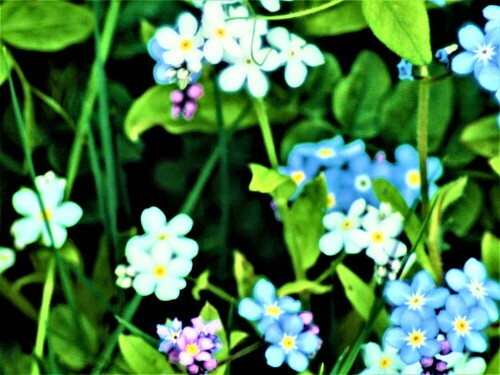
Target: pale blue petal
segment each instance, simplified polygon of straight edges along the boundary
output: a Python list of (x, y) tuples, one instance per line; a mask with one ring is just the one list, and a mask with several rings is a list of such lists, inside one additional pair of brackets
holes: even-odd
[(73, 202), (65, 202), (58, 206), (53, 213), (53, 221), (65, 227), (70, 227), (75, 225), (81, 218), (83, 214), (82, 208), (77, 204)]
[(159, 208), (155, 207), (151, 207), (144, 210), (141, 215), (141, 223), (143, 228), (146, 233), (155, 235), (160, 233), (164, 230), (166, 222), (166, 218), (163, 212)]
[(465, 263), (464, 268), (464, 273), (472, 280), (483, 282), (487, 277), (486, 270), (483, 264), (474, 258), (471, 258)]
[(426, 300), (426, 303), (431, 307), (435, 309), (438, 309), (444, 306), (446, 299), (449, 295), (450, 293), (448, 289), (440, 287), (434, 289), (427, 292), (425, 296)]
[(257, 301), (263, 305), (270, 305), (274, 303), (276, 299), (276, 290), (273, 284), (268, 281), (264, 279), (260, 279), (256, 284), (254, 290), (254, 295)]
[(184, 214), (178, 214), (170, 220), (167, 224), (167, 233), (172, 234), (178, 236), (183, 236), (187, 234), (192, 228), (193, 224), (193, 220), (188, 215)]
[(395, 281), (390, 281), (387, 285), (385, 289), (384, 294), (387, 300), (392, 304), (398, 306), (403, 305), (407, 301), (407, 297), (409, 297), (412, 292), (410, 286), (406, 283), (402, 281), (398, 280), (393, 280)]
[(427, 357), (433, 357), (440, 352), (441, 348), (441, 344), (435, 339), (430, 339), (428, 338), (422, 346), (421, 345), (420, 352), (421, 354)]
[(218, 81), (220, 86), (223, 91), (230, 92), (238, 91), (242, 87), (245, 80), (247, 76), (247, 73), (244, 67), (238, 64), (229, 66), (220, 73)]
[(14, 222), (11, 228), (11, 232), (15, 239), (16, 245), (18, 247), (24, 248), (25, 245), (33, 243), (37, 241), (41, 235), (43, 222), (39, 218), (27, 217), (25, 218), (19, 219)]
[(398, 164), (403, 166), (407, 166), (412, 168), (418, 165), (418, 154), (412, 146), (407, 144), (404, 144), (397, 147), (395, 151), (395, 158)]
[(373, 342), (369, 342), (362, 346), (362, 352), (364, 364), (368, 367), (371, 367), (378, 366), (380, 359), (382, 355), (382, 351), (379, 345)]
[(160, 281), (157, 285), (155, 290), (155, 294), (159, 300), (165, 301), (169, 300), (173, 300), (178, 298), (181, 289), (185, 288), (186, 284), (185, 280), (176, 278), (166, 277)]
[(307, 354), (309, 354), (313, 353), (317, 351), (318, 345), (318, 339), (316, 335), (309, 333), (303, 333), (297, 336), (296, 344), (299, 350)]
[(415, 363), (420, 360), (421, 356), (420, 352), (416, 349), (415, 349), (410, 346), (405, 346), (401, 349), (400, 353), (400, 357), (403, 362), (408, 365), (410, 365)]
[(397, 327), (393, 327), (388, 329), (385, 333), (383, 338), (383, 342), (395, 348), (399, 349), (406, 345), (407, 340), (406, 339), (406, 333), (401, 328)]
[(340, 252), (343, 246), (343, 236), (341, 230), (334, 230), (334, 231), (327, 233), (320, 238), (319, 245), (321, 251), (325, 254), (331, 256), (335, 255)]
[(191, 14), (187, 12), (183, 12), (179, 17), (177, 22), (179, 30), (179, 34), (182, 36), (194, 36), (195, 34), (198, 29), (198, 22), (196, 18)]
[(455, 332), (456, 331), (450, 330), (446, 336), (451, 348), (453, 352), (462, 352), (464, 347), (464, 341), (462, 337)]
[(463, 48), (469, 51), (475, 50), (476, 48), (484, 43), (484, 35), (481, 29), (475, 25), (469, 24), (459, 29), (458, 34), (458, 38), (460, 43)]
[(423, 294), (432, 289), (436, 286), (435, 285), (434, 281), (428, 272), (424, 270), (422, 270), (417, 273), (414, 277), (411, 284), (412, 290), (417, 292), (418, 293)]
[(486, 297), (481, 299), (478, 302), (479, 306), (483, 308), (486, 311), (489, 318), (490, 322), (494, 322), (498, 320), (499, 317), (499, 313), (497, 305), (491, 298)]
[(287, 296), (283, 297), (278, 300), (278, 307), (282, 310), (288, 313), (297, 313), (300, 311), (301, 307), (301, 302), (296, 300), (291, 297)]
[(500, 71), (499, 67), (494, 64), (490, 64), (479, 71), (476, 77), (480, 85), (485, 89), (489, 91), (497, 91), (500, 87)]
[(245, 298), (241, 300), (238, 306), (238, 311), (239, 315), (247, 319), (252, 321), (261, 319), (264, 313), (264, 308), (253, 300), (249, 298)]
[(439, 331), (439, 325), (437, 320), (434, 314), (433, 315), (433, 316), (422, 321), (422, 328), (425, 330), (425, 334), (427, 338), (433, 338), (437, 336)]
[(462, 375), (480, 375), (485, 373), (487, 366), (486, 362), (483, 358), (479, 357), (471, 357), (473, 358), (469, 358), (464, 367), (456, 372)]
[(297, 315), (282, 315), (280, 318), (281, 327), (285, 333), (291, 336), (297, 335), (303, 330), (304, 326), (304, 324), (301, 318)]
[(486, 310), (480, 307), (474, 307), (470, 309), (468, 316), (468, 320), (470, 320), (471, 324), (472, 327), (476, 330), (481, 330), (485, 328), (489, 323), (490, 322), (488, 314)]
[(272, 367), (278, 367), (282, 365), (286, 357), (284, 351), (280, 346), (276, 345), (272, 345), (266, 350), (265, 354), (266, 360), (268, 365)]
[(466, 314), (467, 310), (465, 302), (459, 295), (451, 295), (447, 298), (446, 303), (446, 310), (453, 316), (463, 316)]
[(191, 271), (192, 267), (192, 263), (190, 260), (180, 257), (178, 257), (170, 261), (167, 268), (168, 275), (175, 277), (186, 277)]
[(269, 30), (266, 36), (267, 40), (271, 46), (280, 50), (287, 50), (290, 45), (290, 34), (286, 28), (282, 27), (276, 27), (270, 30)]
[(269, 87), (268, 81), (266, 75), (259, 69), (252, 69), (248, 72), (247, 79), (247, 86), (250, 93), (253, 97), (258, 98), (262, 98), (267, 94)]
[(294, 370), (298, 372), (301, 372), (306, 370), (308, 366), (309, 362), (307, 356), (303, 353), (297, 350), (293, 350), (288, 354), (287, 359), (287, 364)]
[(305, 80), (307, 73), (307, 69), (305, 64), (297, 59), (293, 59), (288, 61), (285, 67), (285, 80), (290, 87), (295, 88), (300, 86)]
[(451, 269), (446, 273), (445, 278), (446, 281), (449, 287), (456, 292), (457, 292), (462, 289), (465, 288), (469, 281), (469, 279), (464, 273), (464, 272), (457, 269)]
[(13, 206), (17, 213), (27, 216), (30, 215), (39, 215), (41, 210), (40, 209), (39, 202), (37, 196), (33, 190), (27, 188), (23, 188), (13, 194), (12, 201)]
[(181, 237), (180, 238), (176, 237), (170, 237), (167, 241), (177, 255), (185, 258), (190, 259), (194, 258), (198, 253), (199, 247), (198, 243), (194, 240), (189, 238)]
[(283, 331), (279, 326), (277, 323), (269, 325), (265, 331), (265, 340), (273, 344), (277, 344), (283, 339), (284, 333)]
[(500, 299), (500, 283), (497, 282), (492, 280), (486, 280), (484, 286), (486, 290), (486, 291), (490, 297), (496, 300)]
[(401, 328), (407, 332), (409, 332), (418, 329), (423, 326), (422, 325), (422, 320), (421, 316), (417, 313), (413, 311), (409, 310), (406, 310), (401, 316)]
[[(61, 248), (66, 241), (67, 237), (67, 230), (63, 227), (51, 221), (49, 222), (50, 230), (50, 235), (45, 224), (43, 224), (42, 229), (42, 242), (45, 246), (49, 247), (53, 246), (56, 248)], [(51, 243), (53, 239), (54, 243)]]
[(311, 44), (307, 44), (302, 50), (302, 54), (301, 55), (302, 59), (307, 65), (311, 66), (315, 66), (322, 65), (324, 62), (324, 57), (320, 50), (317, 46)]
[(470, 351), (475, 352), (481, 353), (485, 352), (488, 347), (488, 343), (485, 336), (481, 333), (477, 331), (472, 331), (467, 335), (465, 337), (465, 345)]
[(143, 273), (138, 275), (134, 278), (132, 285), (135, 290), (139, 295), (143, 296), (147, 296), (151, 294), (152, 294), (155, 289), (156, 285), (156, 281), (154, 277), (150, 274), (147, 274)]
[(451, 67), (452, 71), (458, 74), (464, 75), (472, 73), (476, 60), (475, 54), (471, 52), (462, 52), (453, 58), (451, 63)]

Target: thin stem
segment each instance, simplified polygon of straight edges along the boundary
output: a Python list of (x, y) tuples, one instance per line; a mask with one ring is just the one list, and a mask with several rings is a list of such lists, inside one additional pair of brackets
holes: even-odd
[(34, 321), (38, 321), (38, 314), (36, 310), (28, 299), (22, 295), (18, 289), (14, 288), (14, 284), (10, 282), (2, 275), (0, 275), (0, 293), (21, 311), (25, 315)]
[(219, 368), (222, 365), (240, 358), (248, 354), (265, 345), (265, 342), (257, 342), (239, 351), (225, 359), (220, 361), (218, 364)]
[(277, 169), (279, 165), (276, 151), (273, 138), (270, 124), (265, 104), (262, 99), (254, 99), (253, 101), (255, 110), (259, 124), (262, 134), (264, 143), (271, 167), (274, 169)]
[(328, 269), (325, 270), (314, 282), (319, 284), (321, 283), (327, 278), (334, 274), (338, 264), (342, 262), (346, 255), (346, 253), (342, 251), (342, 254), (334, 260), (331, 263)]
[(427, 170), (428, 137), (428, 121), (429, 99), (429, 84), (425, 78), (419, 81), (417, 117), (418, 118), (417, 131), (417, 143), (419, 158), (420, 179), (421, 183), (422, 209), (422, 217), (426, 217), (428, 212), (429, 204)]
[(205, 288), (205, 289), (209, 291), (215, 295), (231, 304), (235, 304), (237, 301), (237, 299), (226, 292), (221, 288), (214, 285), (208, 282), (208, 283)]

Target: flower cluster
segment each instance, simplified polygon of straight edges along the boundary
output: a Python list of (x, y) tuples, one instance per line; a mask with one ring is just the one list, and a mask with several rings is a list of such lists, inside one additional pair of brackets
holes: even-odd
[[(322, 252), (328, 255), (335, 255), (343, 249), (349, 254), (357, 254), (366, 248), (366, 254), (376, 262), (378, 274), (382, 277), (387, 277), (394, 279), (400, 268), (396, 263), (401, 264), (399, 259), (407, 254), (407, 246), (395, 238), (401, 234), (403, 227), (403, 216), (398, 212), (394, 212), (389, 204), (383, 202), (378, 210), (375, 206), (368, 206), (362, 197), (353, 202), (347, 213), (333, 212), (326, 215), (323, 219), (323, 224), (329, 231), (320, 238), (319, 246)], [(382, 273), (388, 266), (392, 267), (390, 273)]]
[[(222, 65), (222, 70), (217, 81), (223, 90), (229, 92), (239, 91), (244, 85), (251, 95), (258, 98), (265, 96), (269, 89), (269, 83), (265, 72), (274, 71), (281, 66), (285, 66), (285, 80), (290, 87), (299, 87), (304, 81), (307, 74), (307, 66), (314, 67), (324, 63), (324, 57), (318, 48), (282, 27), (277, 27), (269, 30), (266, 21), (251, 19), (248, 3), (241, 0), (208, 0), (194, 3), (202, 10), (201, 21), (187, 11), (179, 16), (175, 27), (165, 26), (158, 28), (148, 47), (149, 53), (157, 62), (153, 72), (156, 82), (160, 84), (178, 83), (184, 97), (189, 96), (189, 87), (200, 78), (203, 64)], [(192, 101), (188, 101), (180, 111), (174, 102), (173, 117), (182, 113), (187, 119), (191, 118), (196, 108)], [(277, 11), (280, 7), (279, 0), (261, 0), (263, 6), (270, 11)], [(263, 46), (264, 34), (269, 46)]]
[(116, 269), (117, 285), (123, 288), (133, 287), (138, 294), (144, 296), (150, 295), (154, 292), (157, 298), (164, 301), (176, 299), (181, 291), (186, 285), (184, 278), (189, 274), (192, 268), (192, 258), (198, 254), (198, 246), (197, 242), (184, 236), (191, 230), (193, 223), (192, 219), (184, 214), (177, 215), (168, 222), (162, 211), (155, 206), (144, 210), (141, 216), (141, 221), (145, 234), (133, 236), (127, 243), (125, 251), (129, 266), (119, 265)]
[[(398, 146), (395, 151), (395, 162), (391, 163), (387, 159), (385, 153), (379, 152), (372, 160), (365, 150), (365, 145), (363, 141), (359, 140), (346, 144), (340, 135), (333, 138), (315, 143), (303, 143), (295, 145), (289, 155), (287, 166), (278, 167), (279, 172), (289, 176), (294, 180), (298, 187), (297, 195), (304, 184), (321, 172), (325, 175), (328, 193), (328, 199), (327, 203), (328, 211), (347, 210), (356, 199), (363, 198), (371, 205), (375, 205), (379, 203), (372, 189), (371, 178), (385, 178), (395, 186), (400, 192), (410, 207), (420, 196), (420, 178), (418, 153), (412, 146), (405, 144)], [(442, 166), (438, 158), (430, 156), (427, 160), (427, 165), (429, 188), (429, 195), (431, 196), (438, 190), (435, 181), (442, 175)]]
[(35, 183), (39, 196), (34, 190), (27, 188), (22, 188), (13, 195), (12, 202), (14, 208), (17, 212), (26, 217), (16, 220), (12, 225), (11, 230), (16, 248), (22, 249), (28, 244), (35, 243), (41, 236), (42, 242), (45, 246), (57, 248), (61, 248), (67, 240), (67, 232), (66, 228), (73, 226), (81, 219), (83, 212), (80, 206), (73, 202), (63, 202), (64, 192), (66, 184), (66, 180), (58, 177), (52, 172), (47, 172), (46, 174), (35, 178)]
[(480, 86), (486, 90), (495, 94), (496, 99), (500, 102), (500, 6), (496, 5), (489, 5), (483, 9), (483, 15), (487, 21), (484, 30), (473, 24), (468, 24), (462, 27), (458, 31), (458, 39), (460, 44), (464, 51), (454, 56), (451, 62), (451, 68), (453, 72), (462, 75), (473, 73)]
[(191, 320), (192, 326), (183, 327), (182, 322), (176, 318), (172, 321), (167, 321), (167, 324), (157, 324), (157, 333), (161, 340), (159, 347), (159, 351), (167, 354), (170, 362), (174, 364), (179, 364), (186, 367), (188, 374), (205, 374), (209, 371), (214, 370), (217, 366), (217, 362), (213, 355), (222, 347), (222, 343), (215, 333), (220, 330), (222, 326), (220, 320), (215, 320), (205, 324), (201, 317), (196, 317)]
[(465, 264), (463, 270), (455, 269), (449, 270), (445, 276), (448, 288), (436, 286), (431, 276), (425, 271), (418, 272), (410, 284), (399, 280), (390, 281), (385, 288), (384, 295), (388, 302), (395, 307), (390, 317), (394, 326), (388, 329), (383, 338), (384, 344), (397, 349), (399, 357), (407, 366), (420, 362), (424, 374), (447, 374), (451, 366), (448, 362), (455, 356), (473, 352), (482, 353), (486, 351), (488, 343), (483, 331), (489, 324), (498, 321), (498, 309), (494, 300), (500, 300), (500, 284), (488, 278), (483, 264), (472, 257)]
[(309, 359), (313, 357), (322, 345), (322, 340), (318, 337), (319, 329), (313, 322), (313, 316), (311, 312), (300, 312), (301, 306), (300, 302), (288, 296), (277, 298), (275, 287), (265, 279), (261, 279), (256, 284), (254, 290), (254, 299), (245, 298), (239, 303), (238, 311), (241, 316), (251, 321), (256, 321), (258, 329), (264, 336), (265, 341), (271, 344), (266, 350), (265, 355), (268, 365), (272, 367), (279, 367), (286, 361), (291, 368), (298, 372), (305, 371), (309, 364)]

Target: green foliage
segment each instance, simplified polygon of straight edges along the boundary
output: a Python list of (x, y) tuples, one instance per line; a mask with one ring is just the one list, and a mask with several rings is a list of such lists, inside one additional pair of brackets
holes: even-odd
[(421, 66), (430, 64), (432, 60), (432, 52), (430, 42), (430, 33), (429, 20), (423, 0), (400, 0), (394, 1), (372, 0), (364, 0), (362, 3), (362, 10), (368, 25), (378, 39), (394, 52), (414, 65)]
[(494, 115), (482, 118), (468, 125), (463, 131), (461, 135), (461, 140), (463, 144), (479, 155), (491, 158), (499, 155), (500, 149), (500, 130), (497, 123), (497, 115)]
[(286, 205), (291, 196), (294, 194), (297, 188), (293, 180), (288, 176), (283, 175), (276, 171), (257, 164), (250, 164), (250, 168), (252, 173), (252, 179), (249, 186), (249, 190), (254, 192), (267, 193), (272, 195), (279, 207), (280, 205)]
[(238, 294), (238, 296), (240, 299), (251, 295), (256, 278), (253, 265), (250, 263), (242, 253), (238, 251), (234, 251), (233, 254), (234, 263), (233, 264), (233, 273), (236, 283)]
[(500, 271), (499, 267), (500, 261), (500, 255), (499, 251), (500, 247), (500, 240), (491, 233), (489, 232), (485, 232), (482, 238), (481, 243), (481, 257), (487, 270), (488, 276), (497, 281), (500, 277)]
[(236, 330), (230, 332), (229, 343), (230, 341), (230, 349), (233, 349), (246, 339), (249, 335), (247, 332)]
[(78, 330), (74, 324), (73, 315), (70, 306), (61, 304), (52, 309), (49, 319), (49, 331), (51, 335), (51, 344), (56, 355), (62, 364), (75, 371), (83, 370), (87, 366), (93, 363), (96, 354), (98, 349), (98, 343), (95, 329), (84, 315), (79, 315), (80, 323), (84, 337), (81, 337)]
[[(217, 335), (220, 340), (222, 344), (222, 347), (213, 357), (219, 361), (228, 358), (230, 350), (228, 338), (225, 330), (223, 325), (222, 329), (217, 332)], [(202, 309), (200, 313), (201, 318), (206, 322), (214, 320), (220, 319), (220, 315), (215, 307), (207, 302), (206, 302)], [(225, 373), (227, 367), (227, 363), (223, 365), (219, 366), (211, 373), (220, 375)]]
[(318, 295), (330, 292), (332, 290), (332, 286), (328, 285), (323, 285), (319, 283), (313, 281), (307, 280), (298, 280), (296, 281), (287, 283), (279, 288), (277, 292), (278, 296), (284, 296), (292, 294), (301, 294), (303, 293), (318, 294)]
[(350, 72), (345, 78), (342, 78), (334, 90), (332, 100), (332, 107), (335, 117), (340, 123), (344, 131), (348, 131), (351, 136), (358, 138), (371, 138), (377, 135), (379, 131), (378, 127), (380, 111), (380, 107), (389, 91), (391, 86), (391, 79), (384, 62), (378, 55), (370, 51), (362, 51), (354, 62)]
[[(346, 296), (354, 308), (365, 321), (369, 319), (369, 315), (374, 303), (376, 300), (373, 288), (364, 283), (363, 280), (352, 271), (341, 263), (336, 268), (337, 274), (343, 286)], [(387, 312), (384, 308), (377, 319), (374, 326), (375, 332), (381, 337), (389, 325), (389, 317)]]
[(490, 159), (489, 160), (488, 162), (493, 170), (494, 170), (496, 174), (500, 176), (500, 155), (498, 155)]
[(472, 180), (468, 180), (464, 188), (462, 186), (462, 192), (457, 191), (459, 194), (456, 201), (449, 208), (446, 212), (443, 225), (446, 229), (452, 232), (459, 237), (463, 237), (467, 235), (479, 216), (483, 207), (483, 195), (479, 186)]
[(120, 335), (118, 342), (121, 353), (126, 363), (134, 373), (139, 374), (176, 374), (176, 373), (164, 355), (141, 338), (133, 335)]
[(496, 374), (500, 373), (500, 351), (499, 349), (490, 361), (488, 366), (485, 372), (485, 374)]
[(209, 270), (205, 270), (204, 272), (197, 277), (195, 284), (192, 290), (192, 294), (194, 299), (198, 301), (201, 299), (200, 292), (207, 289), (208, 284), (209, 286), (209, 282), (208, 280), (210, 275), (210, 271)]
[(6, 2), (0, 6), (0, 22), (2, 26), (2, 32), (0, 36), (3, 41), (17, 48), (34, 51), (49, 52), (61, 50), (73, 44), (82, 42), (90, 36), (94, 27), (94, 15), (87, 7), (77, 5), (67, 2)]

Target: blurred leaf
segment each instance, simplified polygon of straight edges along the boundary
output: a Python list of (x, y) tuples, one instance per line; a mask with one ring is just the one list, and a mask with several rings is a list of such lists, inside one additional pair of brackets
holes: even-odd
[[(386, 202), (391, 204), (392, 208), (402, 214), (405, 220), (404, 230), (411, 244), (414, 245), (417, 239), (422, 224), (416, 214), (410, 210), (405, 201), (397, 189), (388, 181), (382, 178), (377, 178), (372, 180), (372, 187), (377, 199), (381, 202)], [(421, 240), (416, 248), (416, 252), (419, 263), (435, 278), (435, 273), (431, 262), (425, 251), (425, 248)]]
[[(348, 268), (341, 263), (339, 263), (336, 269), (337, 274), (344, 288), (344, 292), (354, 308), (366, 322), (369, 317), (370, 312), (375, 300), (375, 296), (373, 290), (360, 278)], [(389, 317), (387, 311), (383, 308), (376, 321), (374, 327), (375, 332), (381, 337), (389, 325)]]
[(208, 284), (209, 286), (209, 282), (208, 280), (210, 275), (210, 271), (209, 270), (205, 270), (204, 272), (197, 277), (195, 284), (193, 287), (192, 292), (193, 298), (197, 301), (201, 300), (200, 292), (207, 289)]
[(286, 205), (289, 199), (296, 191), (297, 187), (294, 181), (288, 176), (283, 175), (277, 171), (257, 164), (253, 163), (249, 165), (252, 173), (252, 179), (249, 186), (249, 190), (251, 191), (271, 194), (279, 206)]
[(499, 349), (490, 361), (488, 366), (484, 374), (499, 374), (500, 372), (500, 351)]
[(283, 163), (286, 164), (288, 156), (295, 145), (300, 143), (313, 142), (317, 142), (321, 140), (331, 138), (337, 134), (335, 127), (327, 121), (319, 119), (312, 119), (310, 120), (304, 120), (297, 123), (290, 127), (285, 134), (281, 142), (280, 149), (280, 157)]
[(491, 188), (489, 192), (490, 203), (491, 205), (493, 215), (499, 223), (500, 221), (500, 199), (497, 198), (500, 197), (500, 185), (498, 184), (497, 184)]
[(496, 174), (500, 176), (500, 155), (498, 155), (490, 159), (489, 160), (488, 162), (491, 167), (495, 172)]
[[(298, 19), (298, 24), (300, 25), (301, 35), (318, 37), (325, 36), (330, 36), (353, 32), (361, 30), (368, 26), (362, 12), (360, 1), (346, 1), (332, 8)], [(294, 3), (299, 10), (312, 8), (324, 3), (324, 1), (299, 1)]]
[(298, 280), (296, 281), (287, 283), (278, 289), (277, 293), (280, 297), (292, 294), (299, 294), (304, 292), (314, 294), (323, 294), (328, 292), (332, 290), (332, 285), (324, 285), (308, 280)]
[[(322, 174), (305, 184), (299, 196), (293, 203), (291, 209), (280, 209), (283, 221), (284, 238), (293, 264), (295, 272), (302, 272), (305, 278), (305, 271), (315, 264), (320, 254), (319, 243), (319, 239), (325, 232), (322, 220), (326, 210), (327, 198), (326, 182)], [(295, 274), (299, 279), (301, 275)]]
[(81, 327), (81, 332), (87, 337), (79, 337), (79, 331), (74, 324), (72, 311), (69, 305), (61, 304), (52, 309), (49, 319), (49, 330), (51, 338), (52, 347), (62, 364), (73, 370), (78, 371), (93, 363), (96, 354), (98, 350), (98, 342), (95, 330), (83, 313), (78, 315)]
[[(214, 358), (219, 361), (225, 359), (229, 356), (230, 351), (229, 344), (226, 332), (223, 325), (221, 330), (217, 331), (216, 334), (222, 343), (222, 347), (219, 351), (215, 353)], [(200, 313), (201, 318), (207, 323), (214, 320), (220, 320), (220, 316), (216, 308), (212, 305), (207, 302), (202, 309)], [(224, 374), (227, 364), (218, 367), (210, 373), (220, 375)]]
[(154, 348), (141, 338), (133, 335), (128, 335), (120, 334), (118, 342), (120, 350), (128, 366), (137, 374), (176, 374), (176, 373), (166, 358), (165, 355)]
[[(12, 67), (11, 64), (11, 55), (7, 48), (4, 49), (5, 46), (0, 41), (0, 86), (6, 81), (7, 81), (8, 74)], [(5, 54), (2, 52), (5, 51)], [(1, 7), (0, 10), (1, 12)]]
[(188, 171), (191, 166), (187, 159), (177, 159), (175, 160), (161, 160), (155, 165), (153, 174), (156, 185), (158, 187), (170, 194), (177, 194), (182, 195), (189, 188), (187, 185), (189, 175)]
[(6, 2), (0, 6), (0, 22), (2, 26), (1, 38), (7, 43), (21, 49), (45, 52), (57, 51), (65, 48), (70, 45), (82, 42), (90, 36), (94, 27), (94, 15), (87, 7), (64, 2)]
[(232, 349), (234, 348), (241, 342), (250, 335), (247, 332), (236, 330), (230, 332), (230, 349)]
[(467, 148), (463, 146), (460, 140), (460, 130), (455, 130), (452, 135), (444, 150), (442, 158), (442, 163), (445, 168), (454, 168), (459, 169), (464, 167), (473, 161), (477, 156), (474, 152)]
[(140, 34), (142, 43), (146, 46), (147, 46), (149, 42), (153, 37), (155, 33), (156, 29), (156, 27), (145, 19), (141, 19), (140, 22)]
[(484, 117), (468, 125), (461, 134), (461, 142), (479, 155), (490, 158), (499, 155), (500, 149), (500, 130), (497, 123), (497, 115), (493, 115), (486, 117)]
[(233, 271), (236, 283), (239, 298), (243, 298), (251, 295), (253, 287), (256, 277), (253, 266), (246, 258), (242, 253), (237, 250), (233, 252), (233, 257), (234, 261), (233, 266)]
[(500, 272), (499, 268), (500, 260), (500, 240), (491, 233), (489, 232), (485, 232), (482, 238), (481, 243), (481, 258), (487, 270), (488, 275), (490, 279), (497, 280), (500, 278)]
[(479, 185), (472, 180), (468, 180), (458, 200), (448, 208), (444, 224), (448, 230), (449, 230), (459, 237), (463, 237), (467, 235), (472, 227), (479, 217), (483, 204), (482, 194)]
[[(177, 90), (177, 85), (163, 86), (159, 85), (153, 86), (134, 102), (126, 115), (124, 129), (127, 136), (133, 141), (137, 141), (142, 133), (157, 125), (161, 125), (169, 132), (175, 134), (197, 131), (207, 133), (216, 133), (218, 129), (216, 110), (213, 97), (214, 88), (212, 80), (201, 80), (204, 90), (204, 94), (197, 103), (197, 110), (191, 121), (180, 117), (174, 120), (171, 115), (171, 106), (170, 95), (172, 91)], [(226, 128), (230, 129), (232, 124), (243, 114), (247, 114), (238, 122), (238, 129), (243, 129), (257, 124), (257, 119), (253, 111), (249, 112), (250, 99), (244, 92), (230, 93), (221, 92), (222, 110)], [(287, 123), (298, 115), (299, 109), (294, 101), (289, 103), (276, 104), (273, 111), (268, 111), (271, 123)]]
[(353, 64), (350, 72), (347, 77), (342, 78), (334, 90), (332, 100), (333, 115), (338, 120), (345, 132), (355, 138), (371, 138), (377, 135), (379, 131), (379, 127), (380, 108), (391, 87), (391, 79), (384, 62), (378, 55), (373, 52), (365, 50), (360, 53)]
[(421, 66), (430, 64), (432, 60), (432, 53), (430, 39), (430, 33), (429, 20), (424, 2), (420, 0), (398, 0), (394, 1), (372, 0), (364, 0), (362, 3), (362, 10), (368, 25), (378, 39), (394, 52), (414, 65)]

